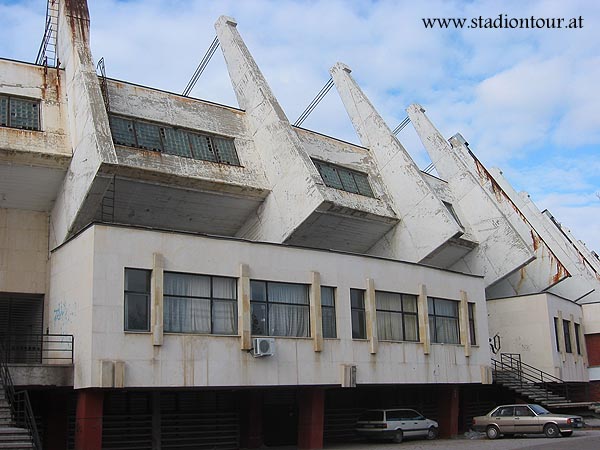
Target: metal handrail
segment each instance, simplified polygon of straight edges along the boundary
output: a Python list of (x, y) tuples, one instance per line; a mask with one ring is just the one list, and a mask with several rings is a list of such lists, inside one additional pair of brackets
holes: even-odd
[(492, 359), (492, 363), (494, 368), (494, 375), (501, 371), (505, 371), (514, 375), (521, 386), (529, 384), (534, 385), (541, 385), (546, 394), (546, 400), (550, 401), (550, 394), (559, 394), (569, 401), (569, 386), (565, 381), (557, 377), (525, 363), (520, 360), (520, 354), (517, 359), (514, 354), (501, 354), (501, 361)]
[(10, 364), (73, 364), (73, 359), (74, 339), (73, 335), (53, 334), (20, 334), (22, 333), (8, 334), (0, 333), (0, 340), (3, 344), (3, 349), (6, 362)]
[(0, 339), (0, 381), (4, 390), (10, 409), (12, 419), (16, 426), (28, 430), (32, 444), (35, 450), (42, 450), (36, 423), (27, 391), (22, 391), (16, 392), (12, 380), (8, 366), (4, 344)]

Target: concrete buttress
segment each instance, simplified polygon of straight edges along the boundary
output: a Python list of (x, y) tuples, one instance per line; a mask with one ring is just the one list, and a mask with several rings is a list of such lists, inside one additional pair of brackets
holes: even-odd
[(350, 74), (350, 68), (338, 62), (330, 70), (334, 82), (362, 145), (370, 149), (386, 187), (391, 205), (401, 220), (387, 235), (373, 246), (369, 253), (382, 254), (391, 257), (416, 262), (421, 261), (452, 238), (462, 234), (462, 230), (449, 212), (424, 179), (420, 171), (408, 153), (396, 138)]

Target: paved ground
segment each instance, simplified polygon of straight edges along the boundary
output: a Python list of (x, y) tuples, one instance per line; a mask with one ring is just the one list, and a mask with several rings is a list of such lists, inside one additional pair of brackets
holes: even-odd
[(522, 450), (526, 449), (547, 450), (600, 450), (600, 430), (586, 430), (584, 431), (577, 431), (569, 438), (562, 437), (554, 439), (549, 439), (542, 435), (532, 435), (525, 437), (505, 439), (505, 438), (492, 441), (485, 438), (483, 434), (473, 433), (454, 439), (439, 439), (434, 441), (418, 440), (405, 441), (399, 444), (392, 444), (383, 442), (347, 444), (336, 446), (327, 446), (325, 450), (427, 450), (431, 449), (444, 450)]

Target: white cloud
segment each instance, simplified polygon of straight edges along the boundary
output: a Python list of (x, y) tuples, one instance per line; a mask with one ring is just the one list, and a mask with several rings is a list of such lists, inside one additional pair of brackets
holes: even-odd
[[(96, 60), (104, 55), (109, 76), (181, 93), (215, 35), (213, 24), (221, 13), (237, 18), (239, 30), (291, 121), (296, 119), (328, 79), (328, 70), (337, 60), (347, 63), (361, 86), (392, 129), (405, 117), (405, 108), (414, 101), (422, 104), (441, 132), (448, 136), (461, 131), (484, 164), (502, 166), (510, 181), (533, 194), (534, 201), (552, 201), (554, 215), (571, 226), (576, 235), (600, 248), (592, 226), (584, 224), (597, 210), (592, 206), (573, 203), (560, 196), (600, 191), (600, 180), (585, 170), (598, 165), (591, 148), (600, 146), (600, 46), (600, 3), (581, 0), (566, 2), (557, 0), (457, 1), (400, 2), (391, 0), (365, 1), (183, 0), (90, 1), (93, 51)], [(27, 0), (15, 5), (0, 4), (0, 56), (33, 60), (41, 38), (45, 0)], [(497, 17), (500, 13), (512, 17), (583, 17), (584, 28), (576, 30), (440, 30), (424, 29), (422, 17)], [(344, 139), (358, 141), (336, 93), (333, 89), (305, 123), (306, 127)], [(209, 100), (236, 105), (223, 59), (218, 51), (192, 94)], [(400, 137), (419, 164), (429, 163), (413, 132), (406, 130)], [(541, 197), (555, 192), (557, 197)]]

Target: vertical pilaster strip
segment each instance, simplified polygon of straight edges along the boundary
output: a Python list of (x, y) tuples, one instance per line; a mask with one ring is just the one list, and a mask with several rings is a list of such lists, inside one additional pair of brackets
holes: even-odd
[(471, 352), (471, 346), (469, 328), (468, 305), (468, 297), (466, 291), (462, 290), (460, 292), (461, 301), (460, 302), (459, 320), (460, 326), (460, 339), (461, 343), (464, 347), (464, 352), (466, 357), (469, 357)]
[(153, 343), (154, 346), (161, 346), (163, 342), (163, 301), (164, 273), (164, 259), (161, 253), (153, 253), (153, 259), (151, 295), (151, 316)]
[(310, 311), (311, 319), (310, 323), (311, 325), (311, 335), (313, 339), (313, 347), (315, 352), (321, 352), (323, 345), (322, 322), (321, 293), (321, 289), (320, 272), (311, 271)]
[(419, 284), (418, 307), (419, 333), (421, 345), (423, 343), (423, 353), (427, 355), (430, 353), (430, 333), (429, 329), (428, 308), (426, 285), (424, 284)]
[(564, 337), (564, 333), (563, 316), (562, 311), (558, 311), (557, 315), (558, 317), (558, 329), (556, 330), (557, 338), (559, 345), (561, 357), (561, 361), (564, 362), (566, 361), (566, 345)]
[(240, 264), (239, 268), (238, 289), (238, 333), (240, 337), (240, 346), (241, 350), (252, 350), (251, 329), (251, 316), (250, 293), (250, 283), (249, 266), (246, 264)]
[(376, 320), (376, 304), (375, 295), (374, 280), (370, 278), (367, 278), (366, 283), (367, 284), (365, 296), (366, 327), (367, 338), (369, 341), (370, 354), (376, 354), (378, 347), (377, 318)]

